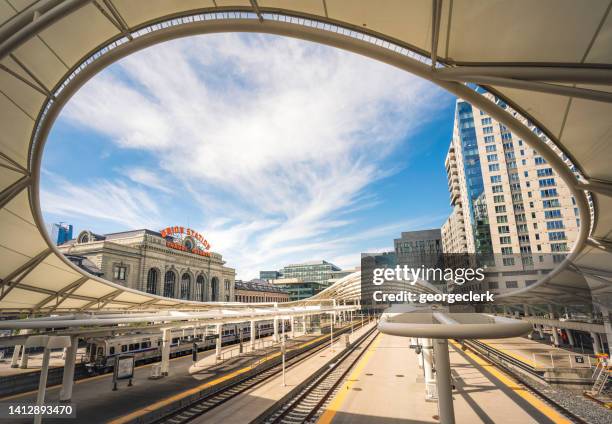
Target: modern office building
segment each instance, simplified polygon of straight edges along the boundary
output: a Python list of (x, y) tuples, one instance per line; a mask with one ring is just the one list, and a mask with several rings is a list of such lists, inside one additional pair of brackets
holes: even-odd
[(315, 282), (326, 285), (328, 280), (332, 277), (332, 272), (337, 271), (341, 271), (341, 269), (333, 264), (324, 260), (320, 260), (314, 261), (287, 265), (280, 272), (284, 279), (293, 278), (300, 279), (307, 282)]
[[(500, 280), (491, 286), (518, 288), (538, 279), (533, 275), (524, 277), (522, 282), (512, 277), (510, 273), (519, 273), (547, 263), (560, 261), (576, 239), (579, 227), (578, 210), (568, 188), (540, 155), (485, 112), (458, 98), (456, 105), (454, 131), (445, 163), (447, 173), (452, 213), (442, 227), (442, 242), (445, 253), (459, 253), (496, 254), (502, 257), (501, 269), (496, 259), (496, 269), (500, 270)], [(497, 102), (509, 112), (516, 115), (507, 105)], [(497, 100), (491, 95), (487, 95), (492, 102)], [(508, 285), (503, 277), (511, 277)]]
[(235, 300), (238, 302), (285, 302), (289, 301), (289, 295), (287, 292), (265, 280), (259, 279), (254, 279), (249, 281), (235, 280)]
[(52, 224), (51, 231), (51, 239), (56, 245), (60, 245), (72, 239), (73, 235), (73, 226), (70, 224), (68, 224), (61, 222)]
[(308, 281), (301, 278), (289, 277), (291, 278), (284, 278), (272, 280), (271, 283), (280, 289), (288, 293), (290, 301), (302, 300), (313, 296), (323, 290), (328, 286), (327, 281), (324, 283), (316, 281)]
[(343, 272), (340, 268), (333, 264), (324, 260), (319, 260), (301, 263), (290, 264), (277, 271), (260, 271), (260, 278), (268, 281), (285, 291), (289, 293), (289, 298), (291, 301), (304, 299), (312, 296), (329, 286), (338, 276), (337, 272)]
[(281, 278), (282, 274), (278, 271), (260, 271), (260, 279), (263, 280), (270, 281)]
[(58, 247), (69, 258), (78, 258), (72, 261), (85, 270), (78, 262), (80, 258), (87, 258), (86, 264), (91, 268), (99, 270), (103, 278), (124, 286), (153, 294), (182, 299), (204, 301), (234, 301), (234, 292), (235, 270), (226, 266), (220, 254), (210, 251), (205, 247), (209, 244), (195, 231), (175, 226), (176, 232), (163, 231), (159, 232), (145, 229), (100, 235), (84, 230), (75, 238)]

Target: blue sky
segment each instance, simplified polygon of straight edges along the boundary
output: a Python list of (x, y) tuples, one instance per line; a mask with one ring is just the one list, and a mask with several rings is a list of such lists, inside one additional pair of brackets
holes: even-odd
[(241, 278), (254, 278), (261, 269), (277, 269), (289, 263), (323, 258), (344, 267), (357, 266), (360, 252), (390, 249), (399, 232), (441, 226), (449, 211), (444, 159), (452, 131), (454, 98), (430, 83), (392, 67), (350, 53), (304, 41), (259, 34), (217, 34), (176, 40), (149, 48), (116, 63), (93, 78), (68, 103), (54, 127), (44, 152), (40, 203), (47, 223), (62, 221), (100, 233), (139, 228), (160, 229), (170, 225), (189, 226), (203, 233)]

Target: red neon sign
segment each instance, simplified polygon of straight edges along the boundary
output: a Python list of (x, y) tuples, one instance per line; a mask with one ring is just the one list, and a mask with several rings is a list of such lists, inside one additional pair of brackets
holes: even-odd
[[(188, 236), (197, 241), (201, 246), (199, 247), (195, 247), (189, 251), (202, 256), (210, 256), (210, 253), (205, 251), (210, 250), (210, 244), (200, 233), (190, 228), (186, 228), (181, 226), (175, 226), (173, 227), (168, 227), (160, 231), (162, 237), (165, 238), (169, 236), (177, 239), (181, 239)], [(174, 242), (166, 241), (166, 246), (179, 250), (188, 251), (188, 249), (183, 244)]]

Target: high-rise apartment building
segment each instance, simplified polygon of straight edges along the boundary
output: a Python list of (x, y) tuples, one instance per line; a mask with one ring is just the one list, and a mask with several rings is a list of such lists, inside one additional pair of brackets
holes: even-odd
[(72, 239), (73, 229), (72, 225), (61, 222), (52, 224), (51, 233), (51, 239), (56, 245), (60, 245)]
[[(445, 253), (474, 253), (481, 254), (494, 253), (503, 256), (503, 266), (516, 270), (551, 259), (557, 261), (570, 249), (577, 236), (579, 225), (578, 210), (568, 188), (548, 163), (533, 149), (485, 112), (460, 99), (456, 103), (454, 130), (445, 164), (447, 172), (452, 212), (442, 228), (442, 240)], [(513, 110), (490, 95), (485, 95), (514, 115)], [(537, 133), (537, 129), (532, 126), (532, 130)]]

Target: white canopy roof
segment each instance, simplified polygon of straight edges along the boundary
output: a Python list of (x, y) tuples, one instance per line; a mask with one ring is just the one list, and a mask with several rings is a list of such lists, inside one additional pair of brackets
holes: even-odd
[[(567, 294), (589, 297), (591, 288), (604, 306), (610, 305), (612, 293), (611, 231), (612, 227), (612, 93), (612, 19), (609, 0), (589, 0), (588, 5), (574, 0), (507, 1), (443, 0), (103, 0), (18, 0), (0, 3), (0, 194), (0, 311), (46, 312), (66, 310), (200, 308), (207, 305), (154, 296), (124, 288), (99, 278), (87, 276), (62, 257), (46, 235), (38, 197), (41, 159), (45, 138), (63, 104), (89, 78), (104, 67), (131, 52), (167, 39), (199, 33), (229, 31), (260, 31), (308, 39), (360, 53), (427, 78), (490, 113), (530, 145), (537, 148), (574, 191), (581, 214), (581, 234), (573, 252), (563, 266), (538, 283), (508, 297), (508, 302), (571, 302)], [(502, 98), (529, 121), (537, 124), (548, 138), (546, 142), (514, 116), (466, 86), (465, 82), (477, 83)]]

